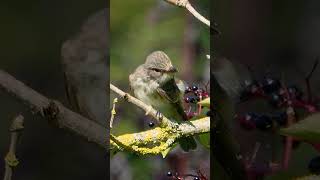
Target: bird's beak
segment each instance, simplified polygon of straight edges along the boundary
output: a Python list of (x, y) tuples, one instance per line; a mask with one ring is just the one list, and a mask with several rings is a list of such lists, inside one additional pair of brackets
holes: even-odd
[(178, 70), (174, 67), (173, 66), (171, 67), (167, 70), (167, 72), (174, 73), (178, 72)]

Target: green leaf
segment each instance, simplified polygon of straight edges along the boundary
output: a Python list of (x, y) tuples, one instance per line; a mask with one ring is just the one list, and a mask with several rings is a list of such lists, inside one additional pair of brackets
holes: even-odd
[(205, 148), (210, 149), (210, 133), (204, 133), (206, 134), (202, 134), (198, 135), (198, 139), (199, 141)]
[(163, 158), (165, 158), (170, 151), (178, 144), (176, 143), (174, 144), (165, 150), (161, 152)]
[(207, 98), (197, 103), (205, 107), (211, 108), (210, 107), (210, 98), (211, 97)]
[(281, 135), (290, 136), (297, 138), (301, 140), (305, 140), (311, 142), (320, 142), (320, 113), (316, 113), (316, 114), (311, 115), (306, 118), (305, 119), (300, 121), (295, 124), (291, 125), (290, 127), (281, 129), (280, 132)]

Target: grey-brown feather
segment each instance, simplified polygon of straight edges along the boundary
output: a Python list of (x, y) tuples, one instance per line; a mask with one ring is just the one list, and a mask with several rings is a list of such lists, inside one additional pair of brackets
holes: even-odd
[[(141, 65), (129, 76), (130, 86), (134, 93), (136, 97), (147, 104), (152, 106), (162, 113), (168, 118), (172, 120), (178, 121), (187, 120), (187, 116), (183, 109), (182, 102), (182, 94), (176, 83), (173, 73), (169, 73), (168, 70), (173, 67), (169, 58), (164, 52), (160, 51), (155, 51), (148, 56), (145, 63)], [(191, 149), (195, 149), (197, 145), (193, 137), (183, 137), (179, 139), (180, 146), (184, 151), (188, 151)]]

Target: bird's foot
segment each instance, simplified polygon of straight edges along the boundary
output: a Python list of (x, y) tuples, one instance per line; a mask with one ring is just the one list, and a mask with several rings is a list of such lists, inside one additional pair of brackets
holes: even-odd
[(148, 115), (152, 109), (152, 106), (150, 104), (146, 110), (145, 116), (146, 115)]
[(158, 122), (162, 121), (163, 117), (162, 113), (159, 112), (161, 111), (157, 111), (156, 116), (156, 118), (160, 121)]
[(129, 95), (126, 93), (123, 97), (124, 100), (127, 101), (129, 100)]

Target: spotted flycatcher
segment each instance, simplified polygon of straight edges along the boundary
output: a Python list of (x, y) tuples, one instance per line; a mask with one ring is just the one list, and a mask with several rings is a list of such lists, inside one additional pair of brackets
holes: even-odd
[(88, 18), (77, 35), (63, 44), (62, 51), (62, 62), (64, 73), (67, 97), (69, 102), (74, 110), (86, 117), (97, 122), (102, 125), (107, 126), (107, 88), (108, 76), (107, 67), (108, 57), (107, 26), (108, 12), (106, 8)]
[[(145, 103), (152, 106), (168, 118), (172, 120), (178, 121), (187, 120), (187, 116), (184, 111), (181, 100), (184, 93), (178, 88), (174, 76), (177, 70), (172, 64), (170, 59), (164, 52), (160, 51), (155, 51), (148, 56), (145, 63), (141, 65), (136, 69), (134, 73), (129, 76), (130, 85), (136, 97)], [(181, 147), (184, 151), (188, 151), (196, 148), (196, 143), (193, 137), (182, 137), (179, 141)]]

